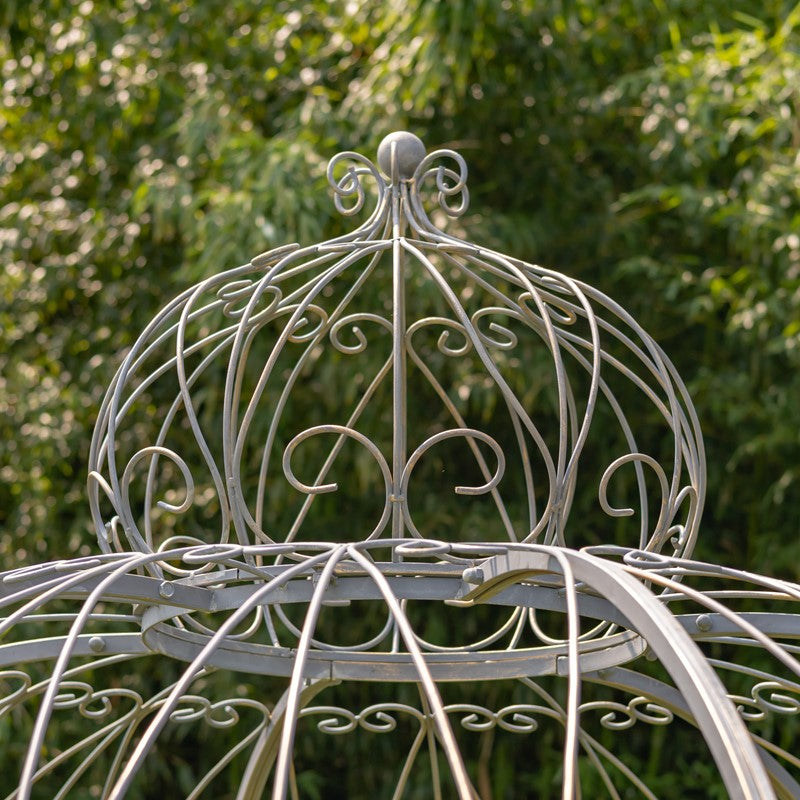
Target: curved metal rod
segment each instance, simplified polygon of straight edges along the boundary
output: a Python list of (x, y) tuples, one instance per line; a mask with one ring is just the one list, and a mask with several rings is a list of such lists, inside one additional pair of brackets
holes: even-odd
[[(505, 399), (536, 443), (546, 468), (550, 485), (548, 503), (548, 508), (554, 504), (557, 491), (559, 475), (543, 437), (500, 373), (479, 337), (471, 331), (473, 327), (458, 298), (427, 257), (418, 249), (404, 239), (401, 243), (404, 249), (413, 254), (423, 265), (465, 329), (470, 332), (470, 337), (476, 352)], [(541, 516), (544, 524), (548, 523), (546, 512)], [(535, 529), (528, 537), (534, 536), (539, 532)]]
[(165, 702), (148, 727), (111, 790), (107, 800), (121, 800), (131, 784), (135, 775), (181, 697), (191, 683), (203, 669), (208, 657), (225, 639), (228, 634), (260, 603), (295, 576), (312, 570), (315, 565), (324, 563), (335, 549), (332, 545), (328, 550), (288, 569), (269, 583), (261, 587), (225, 621), (201, 650), (176, 683)]
[(62, 676), (66, 669), (79, 633), (83, 628), (93, 608), (102, 598), (107, 587), (111, 585), (117, 578), (135, 568), (161, 556), (157, 554), (144, 554), (125, 559), (123, 564), (115, 569), (107, 576), (101, 580), (85, 601), (71, 628), (58, 659), (54, 665), (48, 687), (39, 710), (24, 761), (19, 784), (18, 800), (29, 800), (35, 771), (40, 755), (48, 721), (52, 712), (53, 704)]
[[(369, 243), (351, 253), (347, 253), (325, 272), (323, 276), (315, 281), (313, 287), (297, 305), (276, 342), (264, 366), (246, 405), (245, 411), (239, 424), (237, 411), (239, 390), (244, 362), (239, 356), (243, 341), (239, 334), (231, 349), (224, 395), (224, 413), (223, 448), (226, 471), (233, 481), (239, 475), (247, 432), (255, 416), (257, 406), (279, 357), (297, 324), (318, 294), (333, 280), (364, 256), (386, 249), (386, 242)], [(237, 493), (237, 507), (234, 519), (240, 540), (245, 542), (247, 538), (244, 528), (245, 523), (239, 506), (244, 504)], [(258, 295), (254, 295), (243, 316), (243, 321), (247, 318)], [(268, 275), (261, 282), (266, 288)]]
[(578, 612), (575, 581), (571, 565), (567, 557), (557, 549), (553, 553), (560, 566), (565, 582), (568, 625), (568, 687), (566, 737), (564, 748), (562, 792), (562, 800), (573, 800), (580, 793), (575, 781), (578, 772), (578, 733), (580, 726), (580, 673), (578, 644), (580, 636), (580, 618)]
[(286, 701), (286, 709), (279, 748), (272, 796), (274, 800), (285, 800), (289, 776), (289, 769), (299, 711), (302, 686), (304, 679), (304, 669), (312, 638), (322, 606), (323, 598), (336, 566), (347, 552), (345, 546), (339, 546), (330, 553), (322, 571), (308, 607), (298, 646)]
[(285, 476), (291, 485), (300, 492), (310, 495), (332, 492), (337, 490), (338, 484), (334, 483), (310, 486), (298, 480), (291, 469), (291, 456), (298, 444), (313, 436), (326, 433), (332, 433), (351, 438), (363, 445), (376, 461), (384, 478), (385, 498), (384, 506), (380, 519), (367, 539), (372, 539), (378, 536), (383, 530), (391, 514), (392, 498), (392, 478), (390, 469), (383, 455), (376, 445), (367, 437), (356, 430), (339, 425), (318, 425), (307, 429), (296, 435), (287, 445), (285, 449), (282, 464)]
[[(256, 502), (256, 515), (253, 521), (245, 507), (243, 511), (246, 521), (251, 527), (258, 538), (264, 538), (262, 522), (268, 465), (279, 423), (293, 387), (300, 376), (307, 360), (313, 356), (318, 345), (322, 340), (328, 328), (326, 326), (309, 344), (295, 365), (285, 382), (275, 406), (264, 447), (260, 466)], [(379, 250), (373, 255), (365, 268), (347, 292), (342, 300), (329, 316), (329, 334), (332, 342), (336, 347), (336, 333), (346, 318), (340, 318), (340, 314), (344, 311), (374, 270), (381, 255)], [(313, 497), (309, 496), (305, 501), (292, 529), (283, 540), (289, 541), (293, 539), (296, 532), (310, 507)], [(367, 403), (370, 397), (365, 397), (347, 423), (347, 427), (352, 427), (360, 415), (360, 411)], [(331, 464), (335, 459), (336, 445), (329, 460)], [(315, 482), (324, 479), (323, 474)]]
[[(447, 346), (447, 330), (443, 331), (437, 343), (438, 349), (446, 355), (459, 356), (467, 352), (471, 346), (470, 341), (462, 327), (457, 323), (444, 317), (428, 317), (411, 324), (407, 331), (405, 341), (406, 352), (414, 364), (432, 387), (459, 428), (469, 427), (444, 388), (413, 346), (413, 335), (427, 325), (440, 324), (459, 331), (464, 335), (465, 341), (461, 348), (452, 349)], [(510, 541), (517, 541), (517, 537), (505, 504), (496, 487), (491, 489), (491, 495), (499, 514), (506, 533)], [(486, 481), (491, 481), (491, 473), (480, 449), (472, 438), (467, 438), (467, 443)], [(531, 516), (531, 528), (534, 524), (535, 511)], [(529, 490), (529, 503), (532, 499), (532, 486)], [(518, 421), (512, 416), (513, 422), (518, 426)], [(526, 485), (531, 486), (531, 481), (526, 480)]]
[[(768, 779), (750, 738), (718, 677), (687, 633), (655, 596), (631, 576), (632, 568), (609, 563), (585, 553), (563, 550), (562, 554), (568, 559), (577, 579), (585, 582), (608, 597), (624, 612), (631, 625), (642, 635), (681, 689), (720, 770), (721, 775), (731, 796), (737, 800), (774, 797)], [(524, 549), (518, 546), (502, 562), (503, 573), (513, 568), (523, 575), (527, 563), (533, 571), (541, 571), (553, 555), (552, 549), (530, 545)], [(481, 566), (485, 573), (494, 560), (490, 559)], [(478, 600), (482, 591), (480, 587), (471, 594)], [(685, 593), (687, 588), (672, 582)]]
[[(285, 721), (289, 690), (287, 688), (271, 712), (268, 726), (261, 732), (249, 758), (235, 800), (262, 800), (267, 781), (277, 757), (281, 735)], [(321, 680), (309, 680), (300, 695), (297, 706), (301, 710), (318, 694), (329, 686), (336, 685), (339, 681)]]
[(360, 552), (360, 547), (350, 544), (347, 549), (348, 555), (365, 569), (377, 585), (395, 620), (417, 670), (425, 698), (430, 705), (438, 734), (443, 744), (446, 757), (452, 773), (460, 800), (475, 800), (475, 793), (468, 776), (456, 741), (445, 711), (436, 685), (426, 664), (411, 626), (387, 580), (370, 559)]
[(484, 442), (490, 446), (497, 459), (497, 468), (493, 476), (484, 484), (480, 486), (456, 486), (454, 490), (456, 494), (476, 496), (494, 491), (502, 478), (505, 470), (505, 457), (502, 449), (495, 439), (484, 432), (471, 428), (458, 428), (445, 430), (433, 435), (420, 444), (407, 460), (400, 478), (400, 484), (399, 495), (402, 500), (402, 508), (404, 521), (412, 535), (422, 538), (421, 534), (412, 519), (408, 503), (408, 488), (412, 471), (417, 463), (429, 449), (442, 441), (454, 438), (476, 439)]

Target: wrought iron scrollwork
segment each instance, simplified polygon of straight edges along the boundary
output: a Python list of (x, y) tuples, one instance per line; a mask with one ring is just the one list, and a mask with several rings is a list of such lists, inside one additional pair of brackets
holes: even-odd
[[(800, 714), (799, 615), (751, 610), (763, 603), (800, 603), (800, 585), (691, 559), (704, 502), (705, 459), (698, 421), (685, 386), (661, 348), (617, 302), (577, 278), (461, 240), (435, 224), (468, 212), (467, 163), (453, 150), (426, 151), (417, 138), (401, 132), (384, 141), (376, 164), (358, 153), (344, 152), (330, 161), (326, 174), (338, 212), (364, 220), (350, 232), (316, 245), (280, 247), (192, 286), (160, 311), (125, 355), (103, 401), (89, 452), (88, 494), (101, 554), (17, 569), (1, 575), (0, 716), (31, 719), (15, 800), (28, 800), (47, 775), (66, 774), (56, 799), (62, 800), (101, 764), (101, 798), (123, 800), (169, 726), (197, 726), (226, 740), (215, 762), (188, 790), (188, 800), (211, 795), (217, 778), (239, 758), (237, 800), (256, 800), (271, 782), (273, 800), (300, 796), (294, 758), (299, 735), (405, 736), (392, 795), (397, 799), (414, 783), (414, 767), (427, 758), (433, 797), (443, 796), (442, 754), (459, 800), (476, 797), (461, 737), (525, 739), (555, 725), (563, 800), (577, 798), (584, 769), (593, 769), (612, 798), (632, 789), (651, 799), (655, 792), (608, 745), (614, 731), (657, 729), (682, 720), (697, 729), (731, 794), (744, 797), (800, 796), (797, 756), (760, 736), (764, 729)], [(319, 694), (351, 681), (417, 687), (419, 703), (393, 699), (353, 705)], [(168, 658), (175, 674), (151, 694), (118, 677), (130, 662)], [(59, 750), (47, 750), (48, 726), (60, 712), (90, 730)], [(284, 694), (261, 703), (231, 677), (286, 679)], [(717, 653), (756, 647), (775, 672), (704, 653), (709, 646)], [(513, 694), (490, 703), (475, 688), (505, 678)], [(640, 668), (642, 657), (659, 660), (671, 684)], [(336, 528), (320, 528), (314, 513), (336, 507)], [(112, 673), (103, 689), (93, 679)]]

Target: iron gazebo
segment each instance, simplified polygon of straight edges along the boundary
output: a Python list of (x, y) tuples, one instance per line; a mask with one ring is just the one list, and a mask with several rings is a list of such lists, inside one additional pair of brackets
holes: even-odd
[[(224, 774), (236, 775), (236, 800), (306, 796), (301, 769), (314, 736), (331, 739), (318, 752), (349, 752), (336, 744), (359, 736), (396, 742), (391, 748), (373, 745), (384, 785), (364, 788), (379, 797), (479, 797), (491, 786), (491, 757), (482, 759), (473, 742), (497, 734), (519, 742), (512, 797), (526, 796), (526, 768), (543, 769), (545, 745), (559, 742), (550, 773), (555, 794), (570, 800), (590, 792), (617, 798), (661, 796), (625, 759), (636, 743), (621, 731), (666, 729), (696, 739), (697, 758), (712, 763), (730, 798), (800, 798), (799, 760), (780, 732), (800, 711), (799, 615), (800, 585), (692, 559), (705, 496), (705, 460), (700, 426), (686, 387), (661, 347), (618, 303), (582, 281), (466, 241), (440, 227), (468, 209), (467, 164), (451, 149), (429, 153), (415, 135), (399, 131), (382, 141), (376, 164), (352, 151), (334, 157), (327, 173), (338, 211), (365, 218), (353, 231), (317, 245), (280, 247), (190, 287), (159, 312), (126, 355), (103, 400), (89, 453), (88, 496), (99, 547), (97, 555), (19, 568), (2, 574), (2, 716), (32, 715), (19, 774), (7, 798), (26, 800), (57, 774), (59, 797), (146, 797), (148, 790), (186, 798), (219, 797)], [(169, 731), (193, 726), (219, 732), (226, 744), (197, 774), (149, 777), (150, 756)], [(49, 746), (54, 720), (72, 711), (71, 741)], [(315, 391), (337, 396), (340, 417), (327, 419)], [(138, 672), (151, 677), (149, 695), (128, 680)], [(593, 487), (597, 501), (589, 505), (577, 485)], [(690, 796), (688, 781), (665, 796)], [(160, 417), (153, 398), (172, 398)]]

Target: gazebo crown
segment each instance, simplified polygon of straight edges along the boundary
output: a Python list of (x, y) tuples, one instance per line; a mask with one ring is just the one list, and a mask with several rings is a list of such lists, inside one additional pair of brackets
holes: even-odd
[[(401, 131), (385, 138), (378, 151), (378, 166), (357, 153), (345, 152), (331, 160), (327, 173), (338, 210), (347, 215), (360, 212), (371, 195), (375, 208), (354, 231), (314, 246), (282, 246), (188, 288), (154, 318), (127, 354), (103, 402), (90, 453), (92, 514), (103, 549), (148, 552), (185, 543), (268, 543), (315, 539), (363, 540), (412, 537), (454, 541), (513, 541), (563, 545), (616, 544), (661, 553), (690, 555), (696, 537), (705, 488), (703, 445), (695, 413), (681, 378), (656, 342), (614, 300), (575, 278), (470, 243), (440, 230), (425, 211), (425, 198), (432, 189), (437, 215), (460, 216), (468, 207), (467, 164), (451, 149), (429, 153), (415, 135)], [(586, 448), (612, 453), (599, 473), (580, 475), (596, 487), (597, 505), (609, 522), (585, 507), (570, 521), (578, 476)], [(337, 506), (348, 525), (327, 532), (312, 521), (315, 501), (354, 479), (359, 486), (342, 487)], [(635, 511), (612, 504), (606, 493), (620, 470), (619, 496), (636, 498), (636, 527), (615, 538), (619, 520)], [(155, 421), (146, 411), (153, 398), (172, 394), (168, 415)], [(324, 418), (337, 403), (314, 403), (314, 393), (341, 398), (335, 419)], [(448, 480), (458, 495), (480, 498), (453, 505)], [(307, 413), (298, 423), (295, 406)]]

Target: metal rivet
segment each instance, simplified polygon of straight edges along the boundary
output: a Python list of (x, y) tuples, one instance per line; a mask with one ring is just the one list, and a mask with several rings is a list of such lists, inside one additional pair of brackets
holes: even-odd
[(711, 617), (707, 614), (700, 614), (696, 619), (695, 623), (697, 628), (701, 631), (706, 632), (711, 630), (713, 626), (713, 622)]
[(481, 568), (477, 567), (471, 567), (464, 570), (462, 574), (462, 578), (466, 583), (475, 585), (480, 584), (484, 581), (484, 574)]
[(158, 590), (160, 595), (165, 598), (170, 598), (175, 594), (175, 589), (172, 583), (167, 581), (163, 581), (160, 585)]
[(88, 645), (89, 649), (95, 653), (100, 653), (105, 649), (106, 645), (105, 641), (102, 637), (98, 636), (92, 636), (89, 640)]

